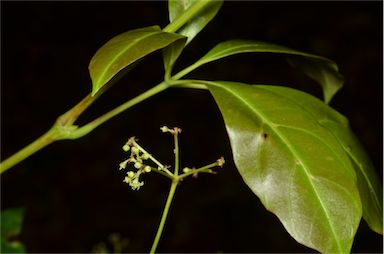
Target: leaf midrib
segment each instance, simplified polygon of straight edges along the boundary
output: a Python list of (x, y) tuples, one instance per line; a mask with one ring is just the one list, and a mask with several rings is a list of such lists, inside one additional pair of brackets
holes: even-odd
[[(111, 60), (104, 70), (100, 76), (98, 84), (98, 87), (100, 87), (102, 82), (101, 82), (104, 78), (108, 70), (109, 72), (110, 68), (115, 61), (120, 58), (122, 54), (123, 54), (128, 50), (134, 46), (139, 42), (150, 37), (164, 32), (160, 31), (155, 31), (157, 32), (153, 32), (145, 36), (135, 39), (129, 44), (119, 53), (113, 58)], [(127, 66), (131, 64), (132, 62), (131, 60), (127, 65)], [(121, 69), (120, 68), (117, 72), (121, 71)], [(106, 80), (105, 83), (109, 81), (110, 80)]]
[[(213, 54), (206, 59), (204, 61), (204, 56), (201, 60), (202, 65), (203, 64), (217, 60), (217, 59), (227, 57), (235, 54), (246, 53), (277, 53), (289, 55), (295, 55), (309, 58), (314, 59), (321, 61), (328, 62), (329, 60), (318, 56), (290, 49), (283, 50), (283, 49), (277, 50), (279, 49), (267, 50), (268, 49), (261, 50), (257, 50), (247, 49), (244, 51), (239, 52), (241, 51), (238, 49), (245, 48), (255, 47), (255, 45), (251, 44), (247, 44), (243, 45), (240, 45), (228, 48)], [(291, 52), (287, 51), (289, 50), (293, 51)], [(234, 52), (231, 51), (236, 51)]]
[[(224, 89), (233, 94), (236, 98), (242, 102), (252, 111), (265, 121), (275, 133), (286, 145), (289, 149), (293, 156), (298, 157), (296, 149), (292, 148), (289, 143), (279, 131), (275, 129), (268, 119), (268, 118), (264, 116), (264, 115), (253, 108), (250, 104), (235, 93), (230, 89), (224, 86), (218, 86), (223, 89)], [(338, 236), (337, 238), (334, 228), (331, 224), (329, 215), (326, 210), (319, 195), (316, 190), (312, 181), (310, 177), (311, 174), (308, 172), (307, 167), (303, 161), (299, 159), (299, 160), (303, 166), (304, 171), (307, 178), (319, 202), (324, 213), (327, 218), (328, 225), (331, 230), (334, 237), (334, 239), (338, 239), (336, 241), (338, 248), (341, 252), (343, 252), (339, 242)], [(216, 87), (217, 85), (213, 83)], [(211, 82), (208, 83), (212, 84)]]

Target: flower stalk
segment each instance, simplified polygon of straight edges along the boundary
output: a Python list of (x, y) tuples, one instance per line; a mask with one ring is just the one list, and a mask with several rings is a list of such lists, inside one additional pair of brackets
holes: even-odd
[[(218, 167), (222, 167), (225, 162), (223, 156), (215, 162), (196, 169), (187, 167), (183, 169), (183, 173), (179, 174), (180, 165), (179, 138), (179, 134), (181, 133), (181, 129), (176, 127), (174, 128), (169, 128), (165, 126), (161, 128), (161, 132), (166, 132), (172, 134), (174, 139), (174, 145), (175, 163), (173, 172), (170, 171), (168, 166), (165, 166), (145, 149), (137, 143), (137, 139), (134, 137), (129, 138), (127, 142), (123, 145), (122, 149), (126, 152), (130, 154), (128, 158), (119, 164), (119, 169), (126, 169), (130, 164), (133, 170), (129, 170), (123, 181), (124, 182), (130, 185), (133, 190), (139, 190), (144, 185), (144, 181), (139, 180), (142, 176), (153, 171), (162, 175), (171, 180), (171, 185), (158, 229), (151, 248), (150, 253), (155, 253), (164, 228), (165, 223), (169, 212), (172, 201), (179, 183), (185, 178), (189, 176), (196, 176), (200, 173), (209, 173), (213, 174), (217, 173), (212, 168)], [(156, 166), (152, 166), (148, 164), (151, 163)]]

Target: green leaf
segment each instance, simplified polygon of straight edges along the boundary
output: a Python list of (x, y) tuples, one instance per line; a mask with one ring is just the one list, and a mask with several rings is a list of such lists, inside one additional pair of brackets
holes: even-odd
[(268, 53), (285, 54), (290, 56), (290, 63), (296, 66), (322, 86), (325, 102), (329, 103), (334, 94), (343, 86), (343, 77), (339, 74), (337, 65), (330, 60), (316, 55), (309, 54), (291, 49), (287, 47), (269, 43), (257, 41), (241, 40), (230, 40), (218, 44), (199, 60), (188, 68), (188, 72), (189, 72), (207, 63), (229, 56), (242, 53)]
[[(330, 131), (334, 135), (350, 158), (355, 169), (357, 176), (359, 192), (363, 207), (363, 217), (372, 230), (383, 235), (383, 222), (382, 187), (373, 165), (364, 149), (350, 128), (346, 118), (334, 110), (330, 109), (320, 101), (299, 91), (292, 91), (287, 93), (285, 89), (281, 87), (274, 87), (273, 92), (277, 93), (281, 96), (293, 100), (308, 111), (312, 113), (319, 123)], [(269, 87), (265, 87), (265, 89), (269, 89)]]
[[(213, 0), (215, 1), (209, 0), (212, 2), (203, 9), (179, 30), (176, 32), (180, 34), (188, 37), (187, 44), (212, 20), (215, 16), (219, 10), (223, 2), (222, 0)], [(169, 19), (171, 23), (173, 21), (185, 12), (195, 4), (198, 4), (198, 2), (206, 1), (208, 0), (169, 0), (168, 3), (169, 15)]]
[[(350, 251), (356, 231), (360, 222), (362, 210), (356, 180), (356, 174), (347, 154), (331, 132), (322, 126), (312, 114), (294, 100), (290, 99), (293, 89), (285, 88), (286, 97), (274, 92), (275, 86), (253, 86), (231, 82), (209, 82), (204, 82), (212, 93), (223, 115), (227, 131), (229, 135), (235, 163), (245, 182), (260, 199), (267, 209), (277, 215), (284, 226), (294, 239), (303, 244), (324, 253), (345, 253)], [(332, 110), (328, 107), (323, 114)]]
[[(222, 4), (222, 0), (217, 1), (212, 1), (208, 4), (204, 4), (205, 6), (199, 11), (195, 14), (191, 14), (190, 20), (183, 26), (177, 30), (177, 33), (186, 36), (186, 41), (178, 41), (174, 43), (168, 47), (163, 51), (163, 55), (165, 70), (166, 71), (165, 76), (168, 79), (171, 75), (172, 69), (174, 64), (180, 55), (184, 48), (214, 17), (216, 15)], [(194, 5), (201, 3), (207, 0), (169, 0), (168, 2), (170, 23), (182, 15), (191, 10)]]
[(308, 58), (293, 56), (290, 57), (288, 57), (288, 61), (292, 66), (296, 67), (301, 70), (309, 77), (314, 80), (322, 86), (323, 90), (323, 95), (325, 103), (329, 103), (334, 95), (342, 88), (343, 84), (343, 79), (342, 75), (338, 71), (338, 66), (331, 61), (326, 59), (322, 60), (312, 58)]
[(8, 209), (1, 212), (1, 250), (0, 248), (1, 253), (25, 253), (26, 251), (24, 245), (20, 241), (16, 240), (21, 231), (23, 218), (24, 214), (24, 209), (20, 208), (14, 208), (12, 209)]
[(103, 87), (125, 68), (129, 66), (145, 56), (155, 51), (163, 48), (180, 39), (185, 38), (177, 34), (164, 32), (157, 26), (152, 26), (133, 30), (123, 33), (111, 39), (98, 50), (91, 60), (89, 65), (89, 69), (92, 81), (92, 95), (94, 95)]
[(173, 66), (176, 61), (182, 52), (185, 46), (186, 40), (186, 36), (184, 40), (178, 40), (167, 47), (163, 50), (163, 59), (165, 70), (165, 76), (166, 78), (170, 78)]

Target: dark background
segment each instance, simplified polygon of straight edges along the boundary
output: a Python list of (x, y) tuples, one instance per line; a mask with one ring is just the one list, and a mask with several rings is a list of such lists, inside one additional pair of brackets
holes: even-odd
[[(187, 179), (178, 190), (158, 251), (175, 252), (314, 252), (292, 240), (274, 215), (268, 212), (243, 182), (232, 161), (229, 143), (220, 113), (208, 91), (182, 90), (176, 89), (163, 92), (116, 117), (82, 139), (55, 143), (29, 158), (1, 176), (1, 209), (18, 206), (27, 207), (22, 236), (29, 252), (90, 252), (97, 243), (107, 240), (109, 234), (115, 232), (130, 240), (126, 252), (145, 252), (149, 250), (160, 219), (169, 184), (168, 180), (149, 175), (143, 188), (137, 193), (121, 182), (125, 173), (116, 170), (124, 157), (121, 147), (129, 136), (139, 137), (140, 143), (166, 164), (172, 164), (173, 158), (171, 137), (161, 134), (158, 127), (165, 125), (182, 127), (181, 157), (183, 166), (200, 166), (212, 162), (223, 154), (228, 164), (216, 175), (203, 175), (196, 179)], [(87, 67), (95, 51), (112, 37), (128, 30), (157, 24), (163, 27), (167, 24), (167, 2), (5, 2), (1, 1), (2, 58), (1, 123), (1, 155), (4, 159), (32, 141), (48, 129), (58, 116), (82, 99), (92, 89)], [(268, 41), (311, 53), (322, 55), (337, 62), (345, 79), (345, 86), (335, 97), (331, 105), (349, 118), (353, 129), (367, 150), (382, 179), (382, 43), (382, 2), (226, 2), (217, 16), (189, 46), (178, 63), (180, 68), (192, 62), (220, 41), (238, 38)], [(188, 77), (287, 85), (321, 96), (320, 88), (298, 71), (288, 66), (283, 57), (273, 55), (252, 54), (232, 57), (206, 66)], [(162, 62), (160, 53), (155, 53), (144, 60), (91, 107), (79, 120), (84, 123), (157, 84), (162, 79)], [(354, 242), (352, 252), (382, 252), (382, 237), (371, 231), (363, 221)]]

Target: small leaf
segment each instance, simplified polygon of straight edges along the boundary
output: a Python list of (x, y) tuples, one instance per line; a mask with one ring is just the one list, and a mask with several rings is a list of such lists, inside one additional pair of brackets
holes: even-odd
[[(363, 207), (363, 217), (372, 230), (383, 235), (383, 222), (382, 187), (376, 173), (372, 163), (367, 154), (350, 128), (346, 118), (334, 110), (329, 110), (329, 108), (320, 101), (301, 92), (292, 90), (289, 95), (283, 87), (274, 87), (273, 92), (277, 93), (283, 97), (293, 100), (308, 111), (312, 113), (319, 123), (333, 133), (335, 137), (343, 147), (343, 148), (350, 158), (357, 174), (358, 186)], [(267, 86), (263, 89), (269, 89)]]
[(24, 214), (24, 209), (20, 208), (14, 208), (1, 211), (1, 247), (0, 249), (1, 253), (25, 253), (26, 251), (24, 246), (17, 238), (21, 231), (23, 218)]
[[(213, 0), (215, 1), (210, 0), (212, 3), (208, 5), (205, 9), (201, 10), (199, 14), (193, 18), (178, 31), (177, 33), (188, 37), (187, 44), (208, 24), (215, 16), (219, 10), (223, 2), (222, 0)], [(178, 17), (187, 10), (194, 4), (200, 1), (208, 1), (206, 0), (169, 0), (168, 3), (169, 14), (169, 18), (170, 22), (174, 21)]]
[[(361, 217), (362, 209), (356, 182), (356, 174), (347, 154), (331, 132), (320, 124), (314, 116), (298, 103), (290, 98), (294, 90), (290, 88), (277, 88), (284, 89), (286, 97), (274, 92), (275, 86), (253, 86), (231, 82), (204, 82), (212, 93), (223, 115), (232, 148), (235, 163), (245, 182), (260, 199), (267, 209), (277, 215), (284, 226), (294, 239), (303, 244), (324, 253), (345, 253), (350, 251)], [(328, 114), (332, 109), (327, 107), (323, 114)]]
[(89, 65), (89, 69), (93, 86), (92, 91), (92, 95), (94, 95), (104, 86), (125, 68), (129, 66), (145, 56), (155, 51), (163, 48), (176, 41), (177, 40), (185, 38), (177, 34), (163, 32), (158, 26), (152, 26), (133, 30), (126, 32), (115, 37), (110, 40), (99, 49), (93, 57)]
[(309, 54), (291, 49), (287, 47), (269, 43), (257, 41), (241, 40), (230, 40), (218, 44), (192, 66), (191, 70), (195, 69), (204, 64), (229, 56), (242, 53), (248, 53), (252, 52), (257, 53), (268, 53), (285, 54), (290, 56), (289, 60), (291, 64), (296, 66), (322, 86), (324, 96), (324, 100), (327, 104), (338, 90), (342, 87), (343, 83), (342, 76), (338, 73), (338, 69), (336, 64), (330, 60), (316, 55)]

